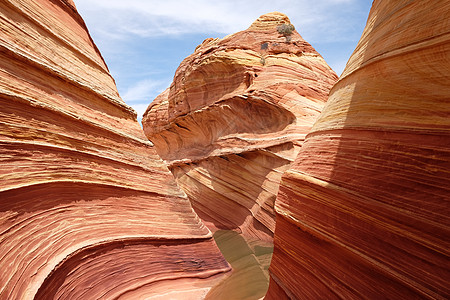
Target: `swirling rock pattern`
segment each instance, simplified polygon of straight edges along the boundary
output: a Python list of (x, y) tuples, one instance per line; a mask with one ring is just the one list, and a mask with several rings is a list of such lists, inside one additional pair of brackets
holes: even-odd
[(450, 295), (449, 285), (450, 187), (450, 73), (450, 3), (446, 1), (393, 1), (375, 0), (364, 32), (339, 81), (333, 88), (326, 106), (305, 141), (292, 169), (284, 174), (276, 204), (277, 219), (273, 260), (270, 267), (271, 283), (266, 299), (368, 298), (411, 299), (448, 299)]
[(196, 299), (202, 298), (213, 284), (230, 268), (212, 239), (212, 235), (195, 214), (185, 194), (177, 187), (173, 177), (139, 127), (135, 112), (120, 99), (114, 82), (105, 65), (72, 1), (45, 0), (29, 1), (8, 0), (0, 2), (0, 268), (0, 299), (133, 299), (163, 295), (169, 298)]
[(250, 236), (271, 240), (275, 224), (273, 206), (281, 175), (296, 155), (305, 135), (320, 112), (330, 89), (338, 78), (319, 54), (295, 31), (287, 38), (277, 31), (278, 26), (291, 23), (282, 13), (270, 13), (259, 18), (248, 29), (221, 39), (207, 39), (188, 57), (181, 64), (176, 72), (172, 85), (152, 102), (144, 115), (143, 124), (146, 135), (154, 143), (158, 153), (167, 163), (182, 188), (188, 195), (197, 213), (211, 228), (237, 229)]
[[(230, 254), (235, 276), (218, 286), (208, 295), (214, 299), (219, 294), (226, 299), (235, 299), (237, 294), (244, 295), (250, 291), (252, 295), (244, 299), (257, 299), (263, 297), (268, 285), (268, 265), (270, 261), (273, 233), (275, 226), (274, 203), (282, 173), (286, 170), (296, 156), (306, 134), (319, 114), (337, 77), (321, 56), (296, 31), (284, 32), (279, 29), (290, 24), (288, 17), (280, 13), (270, 13), (260, 17), (246, 30), (233, 34), (222, 39), (207, 39), (188, 57), (179, 66), (170, 87), (152, 102), (143, 117), (143, 124), (146, 135), (154, 144), (158, 153), (167, 163), (181, 188), (186, 192), (196, 212), (211, 230), (234, 230), (242, 234), (251, 250)], [(227, 238), (230, 233), (226, 233), (216, 240), (239, 244), (239, 237)], [(260, 262), (263, 276), (255, 271), (254, 258)], [(245, 274), (251, 276), (253, 280), (244, 281)], [(227, 249), (227, 245), (218, 246)]]

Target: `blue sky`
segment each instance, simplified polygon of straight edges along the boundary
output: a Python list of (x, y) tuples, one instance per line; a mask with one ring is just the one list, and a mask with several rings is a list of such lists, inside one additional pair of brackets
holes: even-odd
[(156, 96), (168, 87), (172, 81), (175, 71), (183, 59), (194, 51), (195, 47), (208, 37), (223, 37), (229, 34), (246, 29), (261, 15), (269, 12), (278, 11), (286, 14), (304, 39), (310, 43), (325, 59), (330, 66), (340, 75), (343, 70), (361, 35), (373, 0), (253, 0), (249, 1), (235, 0), (223, 1), (207, 0), (157, 0), (74, 0), (77, 8), (87, 25), (92, 37), (100, 50), (115, 80), (122, 99), (137, 111), (139, 121), (146, 108)]

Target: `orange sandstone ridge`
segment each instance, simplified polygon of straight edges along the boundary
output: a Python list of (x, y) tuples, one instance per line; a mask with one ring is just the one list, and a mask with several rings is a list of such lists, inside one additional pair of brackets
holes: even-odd
[(0, 299), (109, 299), (121, 297), (135, 299), (166, 294), (168, 298), (198, 299), (204, 296), (220, 277), (230, 269), (214, 242), (211, 233), (202, 223), (192, 209), (189, 200), (177, 186), (171, 174), (141, 130), (134, 111), (123, 102), (101, 56), (91, 39), (83, 21), (76, 11), (72, 1), (29, 1), (9, 0), (0, 2), (0, 182)]
[(274, 254), (270, 268), (271, 282), (267, 299), (450, 299), (450, 262), (449, 258), (450, 216), (450, 87), (450, 20), (450, 1), (387, 1), (375, 0), (364, 32), (339, 81), (333, 88), (326, 106), (306, 139), (292, 168), (284, 174), (276, 203), (277, 218)]
[[(267, 267), (270, 261), (273, 235), (275, 224), (274, 204), (281, 176), (296, 156), (305, 136), (318, 116), (337, 77), (321, 56), (292, 28), (287, 15), (276, 12), (261, 16), (248, 29), (228, 36), (222, 39), (206, 39), (195, 51), (182, 62), (176, 72), (171, 86), (151, 103), (144, 115), (142, 123), (147, 137), (153, 142), (158, 153), (167, 163), (181, 188), (185, 191), (198, 215), (215, 234), (216, 240), (242, 245), (238, 238), (221, 230), (233, 230), (241, 233), (251, 250), (245, 254), (256, 256), (263, 271), (260, 281), (248, 282), (231, 279), (212, 290), (209, 296), (213, 299), (227, 295), (228, 299), (238, 299), (255, 286), (254, 299), (264, 296), (268, 281)], [(243, 277), (241, 267), (249, 269), (251, 263), (238, 265), (230, 260), (237, 278)], [(240, 257), (237, 250), (230, 257)], [(254, 272), (244, 276), (255, 278)], [(261, 254), (257, 251), (261, 248), (266, 249)]]
[(198, 213), (212, 228), (235, 229), (247, 235), (270, 240), (275, 226), (273, 204), (281, 175), (293, 159), (327, 98), (329, 89), (337, 79), (336, 75), (315, 50), (294, 31), (288, 43), (285, 37), (277, 31), (277, 26), (290, 23), (288, 18), (280, 13), (272, 13), (260, 17), (246, 30), (228, 36), (223, 39), (206, 39), (194, 52), (181, 63), (170, 87), (152, 102), (143, 117), (144, 130), (148, 138), (153, 142), (158, 153), (167, 163), (180, 185), (188, 195)]
[(273, 230), (275, 247), (270, 269), (270, 286), (265, 299), (449, 299), (450, 176), (450, 93), (449, 89), (450, 3), (440, 1), (375, 0), (363, 35), (339, 81), (333, 86), (326, 107), (320, 112), (337, 77), (316, 51), (289, 26), (290, 20), (280, 12), (263, 15), (246, 30), (221, 39), (208, 39), (180, 64), (172, 85), (149, 106), (144, 118), (145, 133), (155, 144), (148, 141), (137, 123), (135, 112), (122, 101), (107, 68), (72, 0), (0, 1), (0, 299), (262, 299), (267, 288)]

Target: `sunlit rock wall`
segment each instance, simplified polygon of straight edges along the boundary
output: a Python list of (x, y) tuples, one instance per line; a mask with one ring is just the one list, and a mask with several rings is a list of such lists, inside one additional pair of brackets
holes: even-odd
[(306, 139), (292, 168), (284, 174), (276, 203), (277, 217), (274, 254), (270, 270), (272, 282), (266, 299), (410, 299), (448, 299), (450, 295), (449, 287), (450, 185), (450, 31), (450, 1), (391, 1), (375, 0), (365, 30), (339, 81), (333, 88), (325, 108)]
[(139, 127), (135, 112), (120, 99), (114, 82), (105, 65), (72, 1), (42, 0), (30, 1), (6, 0), (0, 2), (0, 299), (110, 299), (120, 297), (136, 299), (158, 295), (183, 299), (201, 299), (229, 267), (212, 239), (212, 235), (193, 211), (187, 197), (176, 185), (173, 177)]
[(246, 235), (271, 240), (275, 224), (273, 206), (281, 175), (294, 158), (306, 134), (319, 114), (331, 87), (338, 78), (319, 54), (295, 31), (286, 37), (276, 29), (283, 24), (290, 24), (289, 18), (280, 13), (270, 13), (259, 18), (246, 30), (228, 36), (222, 39), (206, 39), (194, 52), (181, 63), (175, 75), (172, 85), (151, 104), (144, 115), (143, 124), (146, 135), (154, 143), (159, 155), (165, 160), (182, 188), (188, 195), (197, 213), (212, 228), (239, 230)]
[[(256, 299), (265, 295), (269, 281), (267, 269), (271, 259), (273, 233), (275, 226), (274, 202), (282, 175), (296, 156), (305, 136), (318, 116), (337, 77), (321, 56), (292, 28), (288, 17), (280, 13), (269, 13), (258, 18), (248, 29), (228, 36), (222, 39), (207, 39), (178, 67), (172, 85), (151, 103), (143, 117), (144, 131), (172, 172), (181, 188), (185, 191), (199, 216), (212, 231), (220, 230), (216, 236), (219, 247), (227, 253), (234, 270), (232, 276), (211, 291), (209, 298), (237, 299), (238, 294), (247, 299)], [(241, 238), (221, 230), (233, 230), (241, 234)], [(237, 248), (230, 252), (231, 245)], [(245, 242), (240, 241), (244, 236)]]

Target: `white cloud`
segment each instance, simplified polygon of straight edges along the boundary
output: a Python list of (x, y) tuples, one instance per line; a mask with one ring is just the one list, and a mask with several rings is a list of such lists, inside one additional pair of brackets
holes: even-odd
[[(305, 32), (311, 32), (308, 37), (312, 36), (323, 39), (340, 39), (344, 38), (349, 27), (347, 23), (352, 20), (336, 16), (338, 9), (351, 9), (356, 0), (317, 0), (313, 1), (307, 0), (269, 0), (249, 1), (231, 0), (227, 1), (199, 0), (166, 0), (162, 1), (146, 0), (77, 0), (76, 4), (83, 17), (91, 22), (90, 28), (94, 28), (110, 38), (118, 38), (125, 39), (130, 36), (149, 37), (185, 34), (186, 33), (219, 33), (224, 35), (245, 29), (260, 15), (273, 11), (279, 11), (288, 15), (294, 25), (298, 28), (300, 33)], [(93, 13), (96, 17), (90, 17)]]
[(143, 102), (150, 103), (153, 99), (167, 88), (170, 84), (172, 80), (161, 80), (147, 79), (143, 79), (132, 85), (122, 94), (121, 94), (123, 99), (127, 104), (131, 104), (139, 102)]
[(143, 115), (143, 114), (149, 105), (151, 103), (144, 103), (140, 104), (136, 104), (132, 105), (133, 109), (137, 112), (137, 118), (139, 122), (141, 122)]

